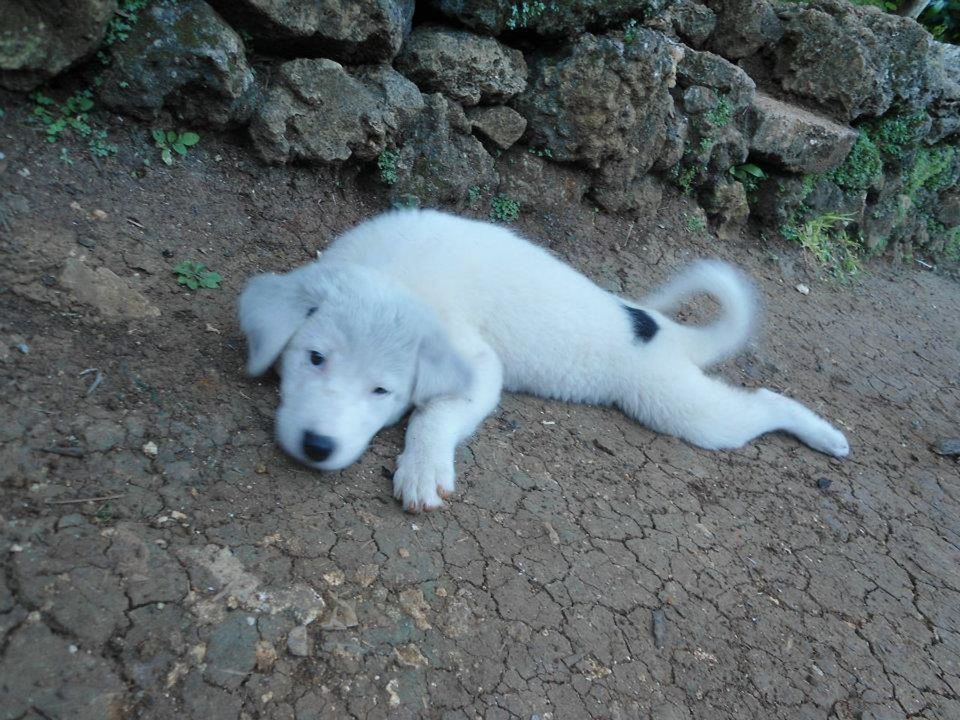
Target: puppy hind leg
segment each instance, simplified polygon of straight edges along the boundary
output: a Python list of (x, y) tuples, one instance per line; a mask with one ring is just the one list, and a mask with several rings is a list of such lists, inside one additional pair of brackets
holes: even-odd
[(766, 433), (781, 430), (792, 434), (814, 449), (839, 458), (849, 454), (849, 446), (844, 435), (800, 403), (766, 389), (751, 391), (732, 387), (717, 379), (706, 376), (694, 365), (673, 370), (669, 379), (659, 383), (649, 383), (649, 390), (641, 392), (639, 397), (623, 405), (625, 411), (638, 420), (656, 430), (677, 436), (697, 446), (709, 449), (731, 449), (741, 447), (755, 438)]

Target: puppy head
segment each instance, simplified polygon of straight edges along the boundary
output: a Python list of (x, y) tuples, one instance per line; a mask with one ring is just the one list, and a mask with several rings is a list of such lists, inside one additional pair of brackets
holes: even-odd
[(469, 384), (471, 374), (465, 362), (454, 350), (433, 311), (387, 276), (358, 266), (316, 263), (283, 275), (266, 274), (253, 278), (240, 297), (240, 325), (249, 342), (248, 373), (259, 376), (276, 362), (281, 378), (281, 402), (276, 415), (276, 435), (283, 449), (303, 463), (321, 470), (336, 470), (351, 464), (360, 456), (378, 430), (399, 420), (411, 405), (421, 405), (439, 396), (456, 394)]

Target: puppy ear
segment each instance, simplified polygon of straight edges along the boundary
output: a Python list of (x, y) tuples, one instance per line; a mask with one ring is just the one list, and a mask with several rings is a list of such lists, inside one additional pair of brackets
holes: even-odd
[(261, 375), (270, 368), (292, 336), (320, 302), (318, 289), (310, 287), (305, 283), (301, 270), (282, 275), (269, 273), (256, 276), (249, 281), (239, 299), (239, 317), (241, 329), (246, 336), (248, 344), (248, 355), (247, 372), (252, 376)]
[(419, 406), (436, 397), (456, 394), (468, 387), (472, 379), (472, 373), (466, 361), (456, 352), (443, 331), (438, 328), (425, 336), (421, 341), (418, 352), (415, 383), (412, 398), (413, 404)]

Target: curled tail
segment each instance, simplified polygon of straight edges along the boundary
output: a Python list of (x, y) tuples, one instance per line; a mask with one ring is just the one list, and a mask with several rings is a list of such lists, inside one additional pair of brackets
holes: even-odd
[(642, 301), (642, 305), (667, 315), (685, 301), (698, 294), (704, 293), (713, 297), (720, 305), (720, 316), (710, 324), (702, 326), (677, 325), (687, 357), (699, 367), (709, 366), (733, 355), (742, 348), (749, 338), (753, 329), (756, 315), (756, 302), (753, 287), (745, 276), (733, 266), (717, 260), (700, 260), (688, 266), (677, 276), (656, 290)]

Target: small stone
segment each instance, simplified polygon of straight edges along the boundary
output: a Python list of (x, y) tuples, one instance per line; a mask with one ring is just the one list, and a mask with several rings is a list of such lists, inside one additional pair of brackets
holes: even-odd
[(256, 668), (258, 672), (264, 673), (271, 672), (278, 658), (277, 653), (273, 645), (269, 641), (261, 640), (257, 643), (256, 650)]
[(91, 219), (100, 221), (104, 220), (108, 218), (108, 214), (101, 209), (94, 209), (90, 214)]
[(91, 249), (96, 248), (96, 241), (90, 238), (84, 237), (77, 237), (77, 243), (86, 248)]
[(366, 564), (360, 566), (357, 570), (355, 576), (357, 582), (364, 588), (369, 587), (377, 578), (379, 574), (379, 570), (378, 566), (371, 564)]
[(142, 452), (148, 457), (152, 458), (156, 458), (158, 454), (158, 446), (153, 441), (149, 441), (142, 446)]
[(832, 483), (830, 479), (823, 477), (817, 479), (816, 484), (817, 488), (823, 491), (827, 490), (831, 487)]
[(258, 474), (266, 474), (268, 470), (266, 465), (262, 463), (261, 463), (256, 466), (255, 471)]
[(188, 519), (188, 516), (182, 512), (175, 510), (170, 513), (170, 517), (175, 520), (180, 521), (184, 521)]
[(326, 613), (319, 624), (322, 629), (327, 630), (340, 630), (359, 625), (355, 607), (353, 603), (341, 600), (337, 598), (333, 598)]
[(287, 639), (287, 648), (291, 655), (298, 657), (308, 657), (310, 654), (310, 640), (306, 626), (301, 625), (294, 628), (290, 632)]
[(411, 643), (407, 645), (395, 648), (394, 653), (398, 664), (405, 667), (420, 668), (429, 664), (428, 660), (421, 652), (415, 644)]
[(20, 351), (22, 354), (27, 355), (30, 351), (30, 346), (26, 343), (20, 343), (16, 345), (16, 349)]
[(809, 287), (806, 285), (801, 283), (796, 286), (796, 290), (800, 293), (804, 295), (809, 295), (810, 291)]
[(239, 606), (239, 601), (236, 596), (230, 595), (226, 601), (226, 605), (229, 610), (236, 610)]
[(426, 617), (426, 612), (430, 609), (424, 598), (422, 591), (418, 589), (409, 589), (400, 592), (399, 597), (399, 602), (402, 609), (412, 618), (413, 618), (418, 629), (425, 630), (432, 627)]
[(405, 559), (410, 557), (410, 551), (404, 547), (400, 547), (397, 552), (401, 558)]
[(660, 650), (665, 646), (667, 631), (665, 613), (659, 609), (652, 612), (652, 631), (655, 647)]
[(939, 440), (933, 445), (932, 450), (937, 454), (945, 456), (955, 456), (960, 455), (960, 438), (944, 438)]
[(334, 587), (342, 585), (345, 580), (345, 574), (341, 569), (337, 569), (324, 574), (323, 575), (324, 580), (330, 585)]

